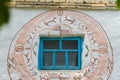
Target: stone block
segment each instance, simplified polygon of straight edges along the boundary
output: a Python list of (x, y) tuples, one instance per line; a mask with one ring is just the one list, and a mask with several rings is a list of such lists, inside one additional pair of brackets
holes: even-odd
[(112, 4), (108, 3), (105, 5), (108, 7), (116, 7), (116, 4)]
[(66, 0), (60, 0), (60, 2), (66, 2)]
[(16, 5), (16, 7), (33, 7), (30, 5)]
[(58, 3), (51, 3), (47, 2), (46, 1), (45, 6), (49, 6), (53, 7), (54, 6), (58, 6)]
[(32, 2), (37, 1), (39, 0), (37, 0), (25, 0), (28, 1), (34, 1)]
[(52, 2), (54, 0), (45, 0), (45, 2)]
[(102, 3), (102, 1), (100, 0), (96, 0), (96, 3)]
[(76, 7), (76, 3), (62, 3), (61, 2), (60, 7)]
[(105, 4), (92, 4), (92, 9), (106, 9), (106, 8)]
[(102, 3), (113, 4), (117, 1), (115, 0), (102, 0)]
[(77, 6), (89, 7), (93, 6), (91, 5), (93, 4), (77, 4)]
[(78, 9), (93, 9), (91, 7), (87, 7), (81, 6), (77, 6)]
[(74, 2), (72, 3), (76, 2), (77, 4), (78, 0), (70, 0), (70, 2)]
[(42, 5), (35, 5), (32, 7), (37, 8), (44, 8), (46, 6)]
[(53, 2), (60, 2), (60, 0), (53, 0)]
[(114, 7), (106, 6), (106, 9), (117, 9), (117, 7)]
[(91, 9), (91, 6), (93, 5), (89, 4), (77, 4), (77, 8), (82, 9)]
[(17, 1), (25, 1), (23, 0), (14, 0)]
[(109, 3), (111, 1), (109, 0), (101, 0), (101, 3)]
[(77, 0), (77, 3), (83, 3), (83, 0)]
[(85, 0), (82, 2), (87, 3), (96, 3), (96, 0)]
[(48, 6), (46, 5), (42, 8), (48, 8), (51, 9), (49, 8), (54, 9), (58, 8), (58, 6)]
[(45, 2), (45, 0), (39, 0), (39, 2)]

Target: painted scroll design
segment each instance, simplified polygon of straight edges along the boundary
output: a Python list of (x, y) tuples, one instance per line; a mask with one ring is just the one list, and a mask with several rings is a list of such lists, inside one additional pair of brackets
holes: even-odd
[[(86, 15), (85, 14), (72, 11), (58, 10), (56, 11), (51, 11), (44, 13), (45, 16), (42, 15), (46, 20), (41, 19), (39, 14), (38, 22), (39, 21), (38, 23), (30, 22), (20, 30), (13, 41), (11, 47), (10, 45), (10, 49), (8, 57), (8, 70), (10, 77), (11, 80), (13, 80), (15, 79), (14, 75), (17, 74), (16, 80), (18, 79), (19, 80), (49, 80), (53, 79), (64, 80), (105, 80), (109, 79), (113, 66), (113, 55), (111, 47), (108, 39), (105, 33), (99, 24), (93, 19)], [(85, 34), (85, 38), (87, 38), (87, 41), (84, 42), (84, 46), (86, 49), (86, 51), (83, 50), (83, 55), (86, 54), (84, 59), (90, 57), (90, 62), (86, 65), (88, 66), (83, 66), (82, 70), (72, 71), (71, 72), (67, 71), (63, 71), (58, 72), (52, 71), (51, 72), (47, 71), (38, 71), (36, 62), (37, 63), (38, 50), (34, 48), (36, 47), (34, 46), (39, 45), (38, 42), (39, 34), (43, 33), (49, 36), (51, 35), (50, 32), (58, 31), (62, 31), (65, 32), (66, 32), (72, 36), (73, 36), (78, 33), (73, 33), (77, 30)], [(92, 28), (84, 21), (86, 20), (94, 25), (93, 26), (97, 27), (98, 33), (104, 36), (104, 44), (97, 39), (100, 38), (96, 36), (94, 27)], [(64, 23), (66, 28), (67, 29), (62, 29), (61, 25), (62, 26)], [(21, 40), (20, 40), (23, 35), (24, 32), (24, 38)], [(32, 27), (29, 29), (26, 27), (30, 26)], [(35, 25), (33, 25), (31, 26), (31, 23)], [(69, 12), (69, 15), (65, 15), (68, 14)], [(58, 35), (61, 36), (61, 35), (62, 34)], [(35, 55), (32, 54), (36, 53), (35, 54)], [(36, 61), (35, 61), (34, 59), (36, 59)], [(57, 27), (59, 26), (60, 28)], [(49, 17), (50, 15), (50, 19)]]

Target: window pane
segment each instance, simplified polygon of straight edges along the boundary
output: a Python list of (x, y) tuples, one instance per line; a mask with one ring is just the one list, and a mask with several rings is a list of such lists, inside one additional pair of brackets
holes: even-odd
[(44, 52), (43, 55), (43, 66), (52, 66), (52, 52)]
[(65, 66), (65, 53), (63, 52), (56, 52), (56, 66)]
[(57, 40), (44, 40), (43, 45), (45, 46), (42, 48), (47, 49), (59, 49), (59, 41)]
[(78, 49), (78, 40), (62, 40), (62, 48), (65, 49)]
[(69, 66), (78, 66), (78, 53), (76, 52), (69, 52)]

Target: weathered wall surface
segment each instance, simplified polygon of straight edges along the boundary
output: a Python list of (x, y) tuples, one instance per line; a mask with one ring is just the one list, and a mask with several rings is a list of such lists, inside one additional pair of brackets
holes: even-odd
[[(47, 10), (31, 9), (26, 9), (14, 8), (10, 10), (11, 12), (11, 19), (9, 23), (3, 26), (5, 26), (2, 30), (1, 28), (0, 35), (0, 79), (3, 80), (1, 79), (5, 80), (9, 80), (7, 69), (7, 59), (9, 47), (12, 40), (19, 29), (23, 26), (29, 21), (37, 15)], [(111, 75), (110, 80), (119, 80), (120, 78), (120, 74), (119, 70), (120, 64), (119, 58), (120, 56), (119, 51), (120, 53), (119, 49), (120, 47), (119, 43), (120, 45), (120, 31), (119, 27), (120, 23), (120, 11), (118, 11), (112, 10), (114, 11), (108, 10), (79, 10), (77, 11), (82, 12), (86, 14), (87, 14), (97, 20), (101, 25), (107, 34), (110, 41), (112, 45), (113, 49), (114, 59), (114, 63), (113, 70)]]
[(46, 2), (72, 2), (83, 3), (87, 2), (85, 3), (115, 3), (116, 0), (11, 0), (14, 1), (33, 1)]
[(50, 7), (55, 8), (61, 7), (64, 8), (68, 7), (66, 8), (71, 8), (86, 9), (116, 9), (116, 3), (115, 5), (116, 0), (12, 0), (9, 4), (9, 6), (14, 7), (28, 7), (43, 8), (52, 8)]

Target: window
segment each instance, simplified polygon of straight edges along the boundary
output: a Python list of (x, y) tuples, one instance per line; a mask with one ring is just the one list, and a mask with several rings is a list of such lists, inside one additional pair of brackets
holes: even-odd
[(76, 70), (81, 69), (82, 61), (82, 57), (81, 59), (82, 53), (82, 48), (83, 38), (79, 37), (73, 37), (57, 38), (52, 38), (42, 37), (41, 39), (40, 37), (39, 48), (38, 63), (38, 69), (41, 70)]

